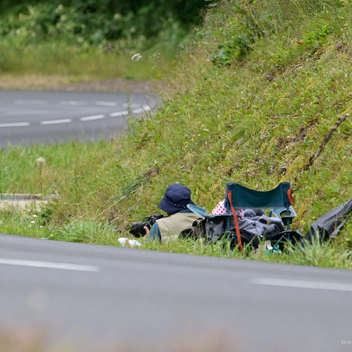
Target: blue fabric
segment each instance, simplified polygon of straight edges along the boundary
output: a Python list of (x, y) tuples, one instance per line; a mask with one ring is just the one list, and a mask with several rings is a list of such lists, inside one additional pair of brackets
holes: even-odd
[(187, 204), (194, 204), (191, 198), (191, 191), (188, 187), (178, 184), (172, 184), (167, 188), (164, 196), (159, 204), (159, 208), (167, 213), (176, 213), (187, 208)]
[(150, 232), (147, 238), (147, 241), (150, 240), (152, 241), (157, 240), (160, 242), (161, 242), (161, 235), (158, 224), (156, 223), (155, 223), (150, 230)]

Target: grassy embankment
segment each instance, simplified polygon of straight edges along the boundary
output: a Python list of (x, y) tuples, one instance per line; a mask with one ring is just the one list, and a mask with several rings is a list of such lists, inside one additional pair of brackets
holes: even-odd
[[(66, 143), (59, 146), (33, 146), (29, 148), (11, 147), (1, 153), (1, 192), (38, 192), (42, 188), (48, 193), (57, 192), (62, 197), (39, 214), (2, 211), (0, 231), (51, 239), (104, 244), (116, 244), (118, 236), (125, 236), (129, 223), (159, 211), (157, 205), (166, 187), (171, 183), (179, 182), (192, 188), (194, 201), (210, 210), (223, 198), (226, 181), (237, 181), (247, 186), (263, 190), (272, 188), (284, 180), (294, 182), (297, 216), (292, 228), (305, 232), (316, 218), (351, 198), (352, 159), (351, 120), (348, 116), (334, 132), (326, 145), (321, 145), (333, 127), (352, 108), (351, 43), (351, 6), (348, 2), (330, 1), (321, 2), (302, 1), (266, 1), (244, 5), (237, 1), (225, 2), (208, 13), (204, 26), (193, 35), (196, 42), (194, 50), (173, 66), (168, 78), (172, 83), (163, 93), (164, 104), (156, 114), (140, 121), (131, 122), (130, 133), (118, 140), (84, 144), (77, 142)], [(256, 256), (255, 259), (344, 268), (352, 268), (352, 222), (349, 221), (337, 239), (328, 246), (316, 245), (290, 255)], [(199, 242), (177, 241), (170, 243), (144, 245), (144, 248), (176, 252), (229, 257), (242, 257), (237, 253), (232, 253), (220, 244), (209, 246)], [(44, 157), (47, 161), (40, 172), (36, 165), (37, 157)]]

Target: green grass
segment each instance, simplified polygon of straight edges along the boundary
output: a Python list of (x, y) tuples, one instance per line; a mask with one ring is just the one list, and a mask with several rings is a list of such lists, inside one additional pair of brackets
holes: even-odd
[[(115, 245), (119, 236), (126, 236), (131, 222), (140, 220), (145, 216), (159, 212), (157, 205), (168, 185), (178, 182), (192, 188), (194, 202), (210, 210), (223, 198), (226, 182), (233, 181), (262, 190), (272, 189), (281, 181), (293, 181), (298, 215), (292, 227), (305, 233), (314, 220), (350, 198), (352, 173), (351, 121), (350, 117), (336, 130), (320, 155), (310, 167), (309, 162), (319, 149), (325, 137), (343, 114), (349, 113), (352, 107), (351, 44), (351, 31), (349, 27), (351, 5), (345, 2), (326, 1), (323, 9), (316, 2), (307, 0), (282, 2), (277, 0), (251, 4), (237, 1), (225, 2), (208, 13), (203, 27), (194, 32), (192, 46), (186, 47), (178, 59), (168, 68), (167, 84), (161, 93), (164, 103), (157, 113), (145, 119), (131, 122), (128, 134), (117, 140), (84, 144), (73, 142), (52, 146), (11, 147), (0, 151), (2, 164), (0, 182), (2, 192), (37, 192), (42, 186), (45, 193), (57, 192), (61, 197), (50, 205), (50, 220), (35, 236), (50, 236), (54, 230), (56, 239)], [(334, 243), (327, 247), (299, 250), (295, 254), (276, 256), (257, 256), (253, 259), (287, 262), (298, 264), (351, 268), (350, 251), (352, 247), (352, 222), (348, 221), (344, 229)], [(210, 246), (197, 242), (180, 242), (175, 243), (149, 244), (143, 248), (194, 254), (230, 257), (244, 257), (223, 248), (220, 243)], [(32, 234), (20, 219), (16, 228), (3, 224), (1, 230), (25, 235)], [(35, 160), (41, 156), (47, 159), (41, 181)], [(247, 39), (246, 51), (239, 44), (238, 38)], [(12, 223), (11, 216), (3, 214), (3, 223)], [(209, 59), (212, 55), (218, 58), (213, 62)], [(307, 11), (316, 5), (315, 11)]]
[[(147, 80), (161, 78), (170, 67), (173, 59), (172, 53), (169, 58), (163, 55), (161, 61), (161, 54), (154, 48), (149, 50), (137, 51), (137, 49), (119, 52), (119, 50), (106, 51), (102, 48), (93, 46), (73, 46), (63, 41), (54, 41), (46, 42), (24, 46), (21, 44), (4, 41), (0, 42), (0, 81), (2, 73), (7, 76), (19, 77), (26, 76), (48, 77), (53, 76), (69, 77), (71, 83), (116, 78)], [(134, 53), (140, 53), (143, 58), (139, 61), (132, 61), (131, 58)]]

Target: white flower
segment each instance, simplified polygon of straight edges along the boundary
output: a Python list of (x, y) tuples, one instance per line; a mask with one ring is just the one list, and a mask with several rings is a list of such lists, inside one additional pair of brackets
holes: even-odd
[(139, 53), (138, 53), (136, 54), (135, 54), (131, 57), (132, 61), (138, 61), (143, 58), (142, 57)]
[(32, 224), (35, 224), (35, 221), (31, 221)]
[(38, 217), (38, 216), (34, 214), (34, 215), (31, 216), (34, 218)]
[(45, 163), (46, 161), (46, 159), (42, 157), (40, 157), (36, 160), (38, 164), (39, 163)]

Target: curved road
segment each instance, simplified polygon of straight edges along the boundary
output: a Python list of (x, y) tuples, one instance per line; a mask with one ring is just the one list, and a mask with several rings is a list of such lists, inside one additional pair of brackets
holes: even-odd
[(4, 147), (9, 144), (14, 145), (22, 144), (26, 145), (39, 142), (58, 142), (70, 139), (92, 139), (111, 138), (124, 131), (127, 126), (128, 116), (135, 117), (149, 111), (155, 107), (157, 102), (156, 97), (151, 94), (145, 94), (133, 93), (129, 95), (122, 93), (76, 92), (50, 92), (0, 91), (0, 147)]
[[(185, 351), (189, 349), (174, 346), (186, 345), (197, 346), (192, 350), (205, 352), (246, 351), (352, 351), (352, 272), (251, 261), (193, 256), (125, 248), (58, 242), (0, 234), (0, 326), (12, 325), (18, 329), (29, 327), (34, 331), (42, 331), (48, 339), (50, 348), (70, 340), (77, 348), (72, 351)], [(220, 349), (221, 342), (229, 348)]]

